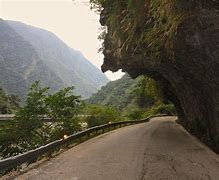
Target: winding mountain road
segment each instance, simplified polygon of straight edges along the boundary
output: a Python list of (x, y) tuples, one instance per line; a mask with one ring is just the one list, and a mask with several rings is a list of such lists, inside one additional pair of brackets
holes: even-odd
[(25, 173), (16, 178), (18, 180), (89, 180), (219, 180), (219, 157), (196, 139), (190, 135), (179, 125), (174, 121), (175, 117), (164, 117), (160, 118), (155, 118), (150, 121), (151, 122), (125, 127), (94, 138), (75, 147), (40, 165), (40, 166)]

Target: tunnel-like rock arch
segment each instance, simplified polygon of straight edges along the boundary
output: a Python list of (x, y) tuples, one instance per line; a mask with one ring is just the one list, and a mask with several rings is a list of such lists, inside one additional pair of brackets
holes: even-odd
[(116, 71), (120, 69), (127, 72), (133, 77), (143, 74), (154, 78), (158, 83), (166, 96), (174, 103), (178, 113), (180, 123), (187, 129), (205, 142), (219, 152), (219, 4), (218, 0), (201, 0), (197, 1), (187, 0), (183, 1), (179, 0), (126, 0), (122, 1), (112, 0), (90, 0), (95, 8), (100, 11), (100, 23), (107, 28), (103, 33), (104, 40), (103, 51), (105, 56), (102, 68), (103, 72), (109, 70)]

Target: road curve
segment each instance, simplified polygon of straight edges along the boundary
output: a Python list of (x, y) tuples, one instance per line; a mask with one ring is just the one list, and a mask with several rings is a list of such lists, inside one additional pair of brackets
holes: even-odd
[(93, 180), (219, 180), (219, 157), (205, 146), (185, 131), (181, 126), (174, 122), (174, 117), (164, 117), (160, 118), (153, 118), (150, 122), (131, 126), (119, 129), (97, 137), (90, 140), (75, 147), (44, 163), (38, 167), (16, 178), (18, 180)]

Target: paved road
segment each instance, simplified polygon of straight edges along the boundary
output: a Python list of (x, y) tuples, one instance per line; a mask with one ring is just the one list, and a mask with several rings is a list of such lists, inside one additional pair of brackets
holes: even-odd
[(131, 126), (116, 130), (88, 141), (77, 146), (61, 154), (55, 158), (42, 164), (41, 166), (26, 173), (16, 178), (20, 180), (26, 179), (31, 180), (219, 180), (219, 157), (193, 137), (188, 134), (181, 126), (175, 123), (173, 117), (164, 117), (162, 118), (155, 118), (147, 123)]

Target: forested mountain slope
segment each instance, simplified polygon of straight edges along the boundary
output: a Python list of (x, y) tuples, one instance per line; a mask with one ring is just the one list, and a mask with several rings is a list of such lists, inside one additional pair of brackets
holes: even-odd
[(120, 79), (115, 81), (110, 82), (105, 86), (104, 86), (95, 94), (91, 96), (88, 100), (89, 103), (94, 104), (99, 104), (103, 105), (114, 106), (118, 108), (119, 110), (123, 110), (132, 109), (137, 107), (136, 102), (137, 97), (136, 92), (137, 89), (139, 84), (142, 77), (138, 77), (137, 79), (133, 79), (127, 74)]
[(67, 86), (74, 86), (77, 94), (87, 97), (96, 92), (100, 87), (108, 82), (108, 80), (104, 74), (97, 68), (90, 63), (81, 53), (70, 48), (67, 45), (51, 32), (30, 26), (24, 24), (19, 22), (0, 20), (0, 85), (9, 93), (19, 95), (24, 100), (28, 88), (34, 81), (39, 80), (46, 86), (50, 86), (52, 91), (54, 91)]

